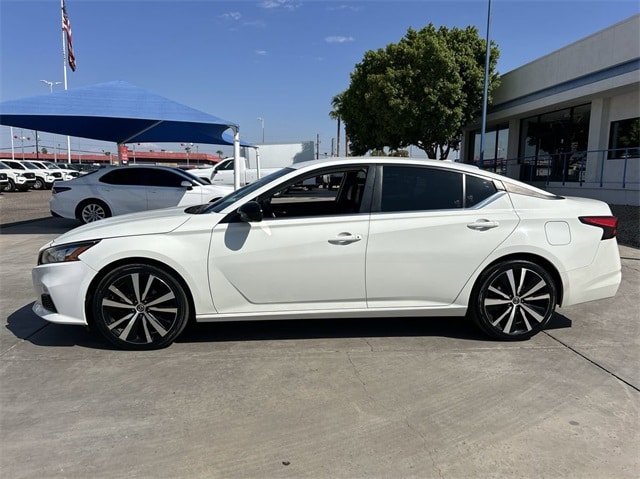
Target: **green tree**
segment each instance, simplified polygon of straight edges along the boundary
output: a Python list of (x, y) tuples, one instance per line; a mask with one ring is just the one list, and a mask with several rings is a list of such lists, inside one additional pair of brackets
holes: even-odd
[(47, 154), (48, 152), (47, 148), (46, 147), (42, 147), (41, 149), (41, 153), (43, 154)]
[(223, 157), (221, 156), (225, 153), (221, 150), (217, 150), (216, 153), (219, 157)]
[(329, 113), (329, 117), (334, 120), (337, 120), (337, 133), (336, 156), (340, 156), (340, 144), (341, 122), (340, 111), (342, 104), (342, 94), (338, 94), (333, 98), (331, 104), (333, 110)]
[[(358, 156), (370, 150), (387, 147), (395, 151), (413, 144), (425, 151), (429, 158), (446, 159), (451, 149), (458, 149), (463, 127), (477, 117), (482, 108), (486, 43), (479, 35), (475, 27), (447, 29), (430, 24), (419, 31), (409, 28), (405, 36), (397, 43), (389, 44), (386, 48), (366, 52), (362, 61), (355, 66), (349, 87), (341, 95), (341, 103), (337, 112), (342, 119), (352, 152)], [(491, 44), (489, 97), (499, 83), (499, 77), (495, 70), (499, 53), (497, 46)]]

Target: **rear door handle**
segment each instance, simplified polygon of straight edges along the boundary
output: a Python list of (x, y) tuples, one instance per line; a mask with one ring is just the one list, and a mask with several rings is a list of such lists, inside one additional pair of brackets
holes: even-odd
[(499, 222), (491, 221), (485, 219), (481, 219), (476, 221), (472, 223), (467, 224), (467, 228), (480, 231), (485, 231), (499, 226)]
[(355, 235), (348, 233), (341, 233), (334, 239), (328, 240), (330, 244), (341, 245), (345, 245), (353, 243), (362, 240), (362, 236), (358, 234), (359, 235)]

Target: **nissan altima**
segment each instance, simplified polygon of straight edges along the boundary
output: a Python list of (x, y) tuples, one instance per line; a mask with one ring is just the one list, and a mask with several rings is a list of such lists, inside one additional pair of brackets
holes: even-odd
[[(105, 219), (69, 231), (41, 248), (32, 276), (37, 300), (32, 308), (40, 316), (54, 323), (90, 325), (117, 347), (129, 349), (159, 349), (175, 341), (189, 321), (204, 322), (237, 320), (317, 318), (467, 316), (488, 336), (503, 340), (524, 340), (543, 330), (558, 307), (614, 296), (621, 281), (621, 264), (616, 239), (617, 221), (606, 204), (596, 200), (558, 196), (511, 179), (458, 163), (418, 160), (353, 157), (304, 163), (277, 171), (211, 204), (166, 209)], [(308, 188), (311, 179), (330, 175), (336, 179), (337, 188)]]
[(56, 182), (53, 187), (50, 202), (50, 208), (52, 215), (71, 219), (75, 218), (87, 223), (112, 216), (141, 211), (178, 206), (186, 206), (204, 203), (219, 199), (234, 190), (230, 187), (213, 186), (199, 178), (177, 168), (146, 165), (132, 165), (125, 167), (106, 167), (64, 182)]

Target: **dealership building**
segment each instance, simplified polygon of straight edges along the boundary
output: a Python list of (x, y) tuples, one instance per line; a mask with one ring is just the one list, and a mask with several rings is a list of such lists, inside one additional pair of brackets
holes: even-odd
[[(613, 204), (640, 206), (640, 15), (636, 15), (501, 76), (501, 83), (494, 93), (493, 101), (488, 110), (482, 166), (537, 185), (559, 194), (598, 198)], [(480, 119), (465, 129), (460, 155), (461, 161), (477, 163), (480, 156)]]

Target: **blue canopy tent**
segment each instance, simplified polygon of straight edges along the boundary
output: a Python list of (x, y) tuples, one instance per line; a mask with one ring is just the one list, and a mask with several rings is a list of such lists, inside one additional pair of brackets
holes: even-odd
[[(238, 125), (149, 92), (123, 81), (116, 81), (15, 100), (0, 102), (0, 124), (10, 126), (59, 134), (114, 142), (118, 145), (135, 142), (185, 142), (228, 145), (234, 145), (234, 158), (239, 159), (239, 146), (252, 146), (239, 140)], [(233, 134), (224, 133), (231, 128)], [(236, 164), (236, 171), (243, 166)]]

